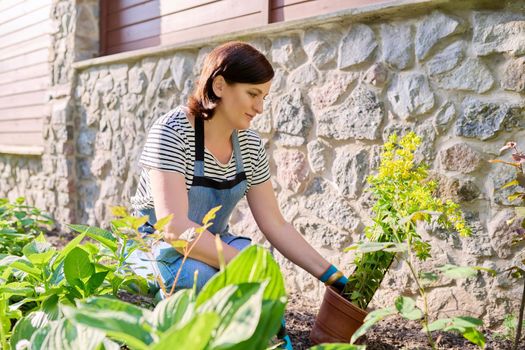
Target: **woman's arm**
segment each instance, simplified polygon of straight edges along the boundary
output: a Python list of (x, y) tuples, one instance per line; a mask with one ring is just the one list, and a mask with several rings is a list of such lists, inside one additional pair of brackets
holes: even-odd
[(260, 184), (251, 187), (247, 195), (248, 203), (257, 224), (265, 236), (272, 245), (288, 259), (314, 276), (318, 278), (331, 266), (303, 237), (290, 223), (286, 222), (281, 213), (271, 184), (270, 179)]
[[(157, 219), (173, 214), (173, 218), (169, 224), (165, 226), (165, 240), (169, 242), (177, 239), (187, 229), (192, 227), (196, 228), (202, 226), (188, 219), (188, 196), (183, 175), (176, 172), (161, 171), (156, 169), (150, 168), (148, 172), (150, 177), (152, 195), (154, 200), (155, 212)], [(206, 230), (201, 236), (191, 251), (189, 257), (204, 262), (209, 265), (219, 268), (219, 261), (215, 243), (215, 236), (210, 232)], [(238, 250), (226, 244), (223, 244), (223, 252), (226, 263), (238, 254)], [(181, 248), (176, 250), (183, 253)]]

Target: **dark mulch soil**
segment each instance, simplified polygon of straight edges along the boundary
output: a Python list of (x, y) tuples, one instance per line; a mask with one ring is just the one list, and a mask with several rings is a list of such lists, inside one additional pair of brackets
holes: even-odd
[[(367, 350), (379, 350), (412, 349), (424, 350), (431, 349), (426, 334), (421, 332), (421, 327), (417, 322), (411, 321), (407, 321), (399, 317), (393, 317), (379, 323), (367, 332), (365, 336), (359, 339), (359, 343), (367, 345)], [(310, 331), (314, 323), (318, 307), (304, 300), (300, 294), (290, 294), (286, 314), (287, 330), (292, 340), (295, 350), (307, 349), (313, 345), (309, 338)], [(438, 349), (454, 349), (460, 350), (480, 349), (465, 339), (459, 334), (448, 332), (434, 332), (434, 341), (437, 342)], [(499, 350), (512, 350), (511, 340), (496, 339), (491, 331), (484, 331), (486, 339), (486, 349)], [(519, 349), (525, 350), (525, 343)]]

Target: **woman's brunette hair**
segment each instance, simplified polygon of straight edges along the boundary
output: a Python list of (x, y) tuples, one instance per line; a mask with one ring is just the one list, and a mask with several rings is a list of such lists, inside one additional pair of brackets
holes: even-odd
[(221, 45), (212, 50), (205, 59), (200, 77), (193, 93), (188, 100), (188, 105), (189, 111), (193, 116), (205, 119), (209, 119), (213, 117), (214, 111), (220, 99), (213, 91), (212, 85), (213, 79), (220, 74), (228, 84), (240, 83), (257, 84), (265, 83), (271, 80), (274, 75), (274, 71), (271, 65), (263, 54), (249, 44), (237, 41), (233, 41)]

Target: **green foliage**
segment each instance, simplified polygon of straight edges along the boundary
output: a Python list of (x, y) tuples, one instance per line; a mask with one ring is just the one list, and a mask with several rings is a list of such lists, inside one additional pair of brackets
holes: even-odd
[[(55, 319), (59, 316), (58, 303), (74, 305), (76, 299), (82, 299), (95, 295), (116, 295), (120, 289), (147, 293), (147, 281), (134, 273), (122, 262), (132, 249), (126, 250), (127, 236), (123, 239), (125, 230), (133, 231), (135, 222), (128, 225), (122, 224), (114, 233), (99, 228), (80, 225), (69, 225), (80, 234), (59, 251), (47, 242), (42, 233), (19, 250), (22, 256), (10, 255), (0, 255), (0, 312), (5, 315), (4, 322), (0, 323), (0, 340), (4, 343), (9, 336), (12, 320), (20, 319), (32, 311), (46, 311), (50, 319)], [(85, 237), (93, 239), (97, 244), (88, 242), (81, 244)], [(62, 325), (62, 330), (72, 330), (71, 325)]]
[(437, 281), (440, 273), (447, 278), (467, 278), (476, 276), (480, 270), (495, 274), (493, 270), (480, 267), (462, 267), (449, 264), (437, 267), (435, 271), (418, 271), (415, 266), (415, 260), (425, 260), (431, 257), (430, 244), (423, 239), (418, 230), (417, 222), (436, 223), (445, 229), (454, 230), (462, 236), (469, 236), (471, 232), (464, 220), (457, 204), (434, 197), (438, 183), (429, 180), (426, 166), (414, 164), (414, 152), (421, 141), (413, 132), (398, 141), (396, 134), (391, 136), (383, 154), (378, 174), (369, 177), (370, 189), (376, 200), (373, 209), (376, 215), (373, 224), (365, 229), (368, 242), (359, 242), (346, 249), (358, 251), (355, 261), (356, 270), (350, 277), (344, 292), (351, 301), (362, 308), (366, 306), (373, 296), (395, 256), (401, 257), (407, 265), (423, 300), (423, 308), (417, 307), (414, 299), (403, 296), (397, 298), (393, 306), (376, 310), (367, 315), (362, 326), (352, 336), (351, 343), (355, 341), (377, 322), (392, 315), (399, 315), (408, 320), (418, 320), (427, 334), (429, 343), (432, 347), (436, 348), (431, 332), (437, 330), (456, 331), (478, 346), (484, 347), (485, 339), (477, 327), (481, 326), (481, 320), (469, 317), (458, 317), (451, 319), (437, 320), (429, 325), (429, 318), (425, 287)]
[(39, 209), (25, 204), (25, 197), (19, 197), (12, 204), (7, 198), (0, 198), (0, 254), (18, 255), (22, 255), (22, 248), (37, 236), (45, 231), (47, 227), (53, 224), (53, 220), (49, 217), (41, 213)]
[[(278, 331), (286, 302), (286, 297), (282, 276), (278, 265), (264, 248), (257, 246), (251, 246), (235, 257), (229, 265), (205, 285), (201, 293), (197, 297), (193, 290), (182, 290), (162, 301), (151, 311), (109, 297), (92, 297), (83, 302), (77, 302), (77, 307), (64, 306), (63, 311), (71, 325), (101, 332), (110, 338), (123, 343), (132, 349), (170, 349), (174, 348), (201, 349), (265, 349), (268, 345), (269, 341)], [(76, 342), (79, 332), (67, 334), (62, 342)], [(52, 333), (48, 332), (43, 342), (47, 342)], [(57, 349), (64, 348), (59, 343)]]
[(430, 245), (421, 238), (416, 228), (417, 221), (436, 222), (445, 228), (457, 231), (463, 237), (471, 234), (470, 228), (466, 225), (458, 205), (450, 200), (445, 201), (435, 196), (438, 184), (429, 178), (426, 165), (414, 163), (414, 153), (422, 141), (413, 131), (400, 139), (394, 133), (385, 144), (377, 174), (369, 176), (370, 191), (375, 200), (373, 224), (365, 228), (366, 243), (361, 242), (351, 247), (359, 252), (354, 261), (356, 268), (348, 280), (343, 295), (360, 308), (365, 309), (378, 288), (397, 252), (404, 251), (408, 246), (421, 261), (430, 257)]

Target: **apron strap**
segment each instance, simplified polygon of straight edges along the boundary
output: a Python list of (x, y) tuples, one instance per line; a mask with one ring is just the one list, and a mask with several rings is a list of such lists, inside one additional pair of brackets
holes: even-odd
[(204, 120), (200, 117), (196, 117), (195, 120), (195, 133), (196, 137), (195, 142), (195, 161), (204, 161)]

